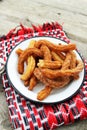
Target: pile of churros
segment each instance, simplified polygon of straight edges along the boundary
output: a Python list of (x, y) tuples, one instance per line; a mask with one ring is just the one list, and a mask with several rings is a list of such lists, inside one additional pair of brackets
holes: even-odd
[(20, 75), (20, 80), (22, 80), (25, 86), (28, 86), (28, 90), (30, 90), (32, 91), (36, 85), (37, 84), (40, 82), (42, 82), (45, 86), (45, 88), (41, 90), (41, 91), (37, 93), (37, 98), (38, 100), (42, 100), (49, 96), (51, 92), (53, 89), (57, 89), (65, 86), (74, 80), (76, 80), (79, 78), (79, 74), (82, 70), (84, 66), (82, 60), (78, 60), (74, 51), (72, 51), (76, 49), (76, 45), (71, 43), (66, 45), (62, 44), (55, 45), (55, 44), (47, 40), (43, 40), (31, 40), (28, 47), (27, 48), (23, 50), (20, 48), (16, 50), (16, 54), (18, 55), (18, 72)]

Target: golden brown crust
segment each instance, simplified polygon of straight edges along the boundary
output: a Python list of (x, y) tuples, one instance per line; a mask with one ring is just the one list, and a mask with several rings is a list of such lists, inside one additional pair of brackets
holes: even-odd
[(72, 69), (76, 67), (77, 57), (76, 59), (76, 55), (73, 51), (69, 52), (71, 53), (71, 59), (70, 68)]
[(52, 80), (44, 76), (42, 72), (41, 72), (39, 68), (35, 68), (34, 73), (34, 74), (37, 78), (39, 80), (46, 85), (51, 87), (54, 88), (59, 88), (63, 87), (69, 83), (70, 81), (68, 77), (61, 77), (63, 78), (60, 77), (54, 80), (52, 78)]
[(55, 52), (53, 51), (51, 52), (52, 58), (54, 61), (60, 61), (58, 62), (63, 63), (63, 59)]
[(20, 76), (21, 80), (24, 80), (25, 81), (29, 79), (33, 73), (35, 66), (35, 60), (33, 56), (29, 56), (28, 58), (28, 62), (25, 72)]
[(39, 60), (38, 64), (36, 65), (39, 67), (43, 68), (56, 69), (60, 68), (62, 65), (59, 61), (55, 61), (47, 60)]
[(16, 53), (19, 57), (23, 52), (23, 50), (19, 48), (19, 49), (16, 50)]
[(42, 54), (40, 50), (36, 48), (27, 48), (29, 49), (25, 49), (21, 55), (19, 56), (18, 61), (18, 72), (21, 74), (23, 74), (24, 70), (23, 66), (24, 68), (24, 61), (26, 61), (29, 56), (32, 55), (40, 57), (42, 57)]
[(44, 99), (51, 93), (52, 89), (51, 87), (47, 86), (46, 85), (44, 89), (42, 89), (39, 93), (38, 91), (37, 98), (37, 99), (41, 101), (42, 100)]
[(66, 57), (62, 65), (61, 70), (64, 70), (69, 69), (71, 61), (71, 54), (72, 53), (68, 52), (66, 53)]
[(24, 80), (24, 84), (26, 87), (29, 86), (29, 79), (25, 81)]
[(33, 89), (37, 83), (38, 81), (36, 77), (35, 76), (34, 74), (30, 79), (30, 83), (28, 89), (29, 90), (33, 90)]
[(43, 54), (43, 59), (46, 60), (51, 60), (52, 58), (52, 56), (50, 50), (47, 46), (43, 45), (42, 45), (40, 49)]
[(41, 45), (47, 45), (45, 46), (50, 47), (48, 48), (52, 51), (57, 51), (55, 52), (60, 51), (63, 52), (61, 51), (65, 52), (76, 49), (76, 45), (71, 43), (66, 45), (56, 45), (50, 42), (51, 41), (43, 40), (38, 40), (40, 41), (36, 42), (35, 47), (40, 48)]
[(54, 79), (59, 77), (59, 76), (63, 77), (61, 76), (75, 76), (73, 75), (78, 74), (82, 71), (83, 67), (83, 62), (80, 60), (78, 60), (78, 63), (76, 67), (72, 69), (68, 69), (64, 70), (60, 69), (62, 70), (58, 70), (46, 69), (40, 69), (44, 76), (45, 76), (50, 79)]

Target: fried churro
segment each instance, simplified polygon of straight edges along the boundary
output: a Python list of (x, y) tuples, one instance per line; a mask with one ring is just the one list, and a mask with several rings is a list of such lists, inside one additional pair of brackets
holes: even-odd
[[(76, 55), (73, 51), (69, 52), (71, 53), (71, 58), (70, 69), (72, 69), (76, 67), (77, 61)], [(74, 76), (70, 78), (74, 79), (78, 79), (79, 78), (79, 74), (75, 74), (77, 75), (72, 75)]]
[(33, 90), (33, 89), (37, 83), (38, 81), (36, 77), (34, 76), (36, 75), (32, 75), (32, 77), (30, 79), (30, 83), (28, 89), (29, 90)]
[(54, 79), (60, 76), (62, 77), (63, 76), (73, 76), (80, 73), (82, 70), (84, 66), (83, 65), (82, 61), (80, 60), (77, 61), (77, 66), (76, 67), (72, 69), (60, 70), (44, 69), (45, 68), (41, 69), (41, 71), (43, 74), (45, 76), (50, 79)]
[(68, 82), (69, 84), (70, 79), (69, 81), (69, 78), (65, 77), (60, 78), (56, 78), (54, 81), (54, 79), (50, 79), (44, 76), (40, 69), (39, 68), (35, 68), (34, 73), (34, 74), (37, 78), (39, 80), (46, 85), (51, 87), (54, 88), (59, 88), (64, 87)]
[(42, 51), (43, 55), (43, 59), (46, 60), (51, 60), (52, 58), (52, 56), (50, 50), (47, 46), (43, 45), (42, 45), (40, 49)]
[[(45, 64), (46, 61), (51, 61), (52, 60), (52, 55), (51, 55), (51, 52), (50, 49), (46, 45), (41, 45), (40, 49), (41, 49), (42, 52), (43, 53), (43, 59), (45, 62), (44, 63), (42, 63), (43, 61), (42, 60), (39, 60), (39, 63), (37, 65), (38, 66), (41, 67), (42, 65), (43, 64), (45, 67), (48, 66), (47, 63)], [(52, 88), (50, 86), (45, 86), (45, 88), (37, 93), (37, 98), (39, 100), (45, 99), (49, 95), (52, 90)], [(51, 67), (53, 66), (50, 64)], [(48, 92), (45, 92), (48, 91)], [(48, 90), (47, 90), (48, 89)]]
[(25, 80), (25, 81), (29, 79), (33, 73), (35, 66), (35, 60), (33, 56), (30, 56), (28, 59), (28, 64), (24, 73), (20, 76), (21, 80)]
[(54, 61), (60, 61), (58, 62), (63, 63), (63, 59), (61, 59), (61, 58), (58, 54), (53, 51), (51, 52), (52, 58)]
[(38, 64), (36, 65), (39, 67), (43, 68), (56, 69), (60, 68), (62, 64), (58, 61), (45, 60), (39, 60)]
[(61, 70), (65, 70), (69, 68), (70, 67), (71, 59), (71, 53), (69, 52), (67, 52), (66, 57), (62, 65), (62, 66)]
[(31, 55), (39, 57), (42, 57), (42, 54), (40, 50), (36, 48), (27, 48), (29, 49), (25, 49), (21, 55), (19, 56), (18, 61), (18, 72), (21, 74), (23, 74), (24, 70), (24, 60), (25, 62), (30, 55)]
[(46, 85), (44, 89), (42, 89), (39, 93), (38, 91), (37, 98), (37, 99), (41, 101), (42, 100), (44, 99), (51, 93), (52, 89), (51, 87), (47, 86)]
[(19, 49), (16, 50), (16, 53), (19, 57), (23, 52), (23, 50), (19, 48)]
[(29, 79), (25, 81), (24, 82), (24, 86), (27, 86), (25, 87), (29, 86)]
[(45, 45), (52, 51), (56, 51), (57, 52), (58, 51), (65, 52), (76, 49), (76, 45), (71, 43), (66, 45), (56, 45), (50, 42), (51, 41), (43, 40), (38, 40), (38, 42), (36, 42), (35, 46), (36, 48), (40, 48), (41, 45)]

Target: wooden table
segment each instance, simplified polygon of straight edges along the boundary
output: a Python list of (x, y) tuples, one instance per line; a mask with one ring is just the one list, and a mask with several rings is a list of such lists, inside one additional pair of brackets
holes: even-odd
[[(66, 32), (68, 36), (71, 41), (77, 44), (77, 47), (80, 51), (86, 60), (87, 60), (87, 1), (85, 0), (63, 0), (65, 1), (57, 0), (30, 0), (32, 1), (26, 0), (4, 0), (0, 1), (0, 35), (7, 34), (9, 30), (17, 26), (21, 23), (26, 26), (29, 27), (33, 24), (38, 25), (47, 22), (52, 22), (56, 21), (63, 25), (63, 27)], [(0, 79), (0, 130), (12, 130), (11, 126), (9, 122), (8, 109), (6, 102), (6, 99), (2, 84)], [(86, 130), (87, 128), (87, 120), (83, 120), (85, 121), (80, 121), (71, 125), (67, 126), (63, 126), (57, 129), (60, 130), (68, 130), (66, 129), (73, 130)]]

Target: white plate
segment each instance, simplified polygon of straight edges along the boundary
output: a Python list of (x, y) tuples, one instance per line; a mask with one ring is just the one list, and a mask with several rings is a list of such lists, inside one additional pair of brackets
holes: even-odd
[[(49, 37), (33, 37), (35, 38), (31, 38), (24, 41), (18, 44), (12, 51), (7, 61), (6, 68), (6, 70), (8, 78), (12, 85), (17, 91), (18, 92), (23, 96), (28, 99), (36, 102), (47, 103), (54, 103), (63, 101), (71, 97), (72, 96), (78, 91), (82, 84), (84, 77), (84, 68), (82, 71), (79, 75), (79, 79), (72, 82), (70, 84), (63, 88), (59, 89), (54, 89), (50, 95), (45, 99), (42, 101), (38, 101), (36, 97), (37, 97), (37, 92), (39, 92), (43, 87), (44, 89), (44, 85), (40, 83), (35, 87), (33, 91), (29, 91), (24, 85), (22, 81), (20, 80), (20, 76), (17, 71), (17, 67), (18, 57), (16, 53), (15, 52), (18, 48), (25, 49), (29, 44), (29, 43), (32, 39), (36, 40), (45, 39), (50, 41), (56, 44), (60, 43), (62, 44), (66, 44), (65, 42), (55, 38)], [(75, 51), (76, 55), (77, 55), (77, 59), (83, 60), (82, 59), (78, 52)]]

